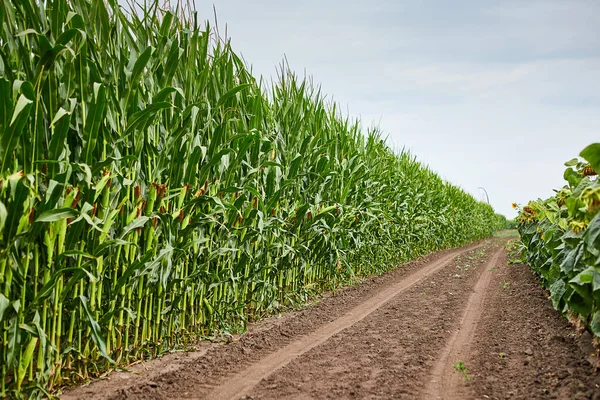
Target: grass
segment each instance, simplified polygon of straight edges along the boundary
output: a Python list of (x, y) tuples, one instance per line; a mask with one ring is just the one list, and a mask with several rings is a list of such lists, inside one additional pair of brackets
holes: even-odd
[(494, 233), (494, 237), (505, 238), (507, 238), (518, 237), (519, 235), (518, 231), (515, 229), (511, 229), (509, 230), (502, 230), (495, 232)]

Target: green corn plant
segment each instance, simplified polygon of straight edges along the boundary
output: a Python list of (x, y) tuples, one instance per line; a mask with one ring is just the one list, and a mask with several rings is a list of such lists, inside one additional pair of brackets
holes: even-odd
[(164, 10), (156, 0), (126, 10), (115, 0), (1, 0), (0, 9), (0, 396), (43, 397), (67, 384), (94, 377), (119, 364), (155, 356), (221, 330), (243, 331), (249, 322), (280, 309), (302, 303), (315, 293), (340, 286), (362, 276), (379, 274), (401, 263), (432, 251), (462, 245), (488, 236), (505, 224), (492, 208), (443, 180), (406, 152), (392, 152), (377, 129), (362, 131), (359, 123), (341, 114), (308, 80), (300, 80), (282, 63), (276, 81), (268, 87), (252, 76), (244, 63), (210, 25), (180, 5)]

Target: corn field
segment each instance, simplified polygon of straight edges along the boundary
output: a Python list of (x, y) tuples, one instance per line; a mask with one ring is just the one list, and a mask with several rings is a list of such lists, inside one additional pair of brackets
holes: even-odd
[(276, 81), (267, 86), (253, 76), (227, 43), (196, 14), (179, 8), (164, 11), (156, 1), (130, 14), (114, 0), (0, 0), (0, 396), (46, 396), (56, 388), (95, 376), (110, 368), (154, 356), (223, 330), (231, 332), (243, 330), (248, 322), (279, 308), (301, 303), (311, 295), (372, 274), (378, 274), (408, 260), (439, 249), (462, 245), (488, 236), (505, 222), (492, 208), (445, 181), (406, 153), (391, 150), (376, 129), (363, 132), (357, 122), (343, 116), (310, 82), (298, 78), (283, 64)]

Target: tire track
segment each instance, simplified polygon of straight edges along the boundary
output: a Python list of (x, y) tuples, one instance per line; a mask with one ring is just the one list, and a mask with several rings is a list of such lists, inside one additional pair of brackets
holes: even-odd
[(504, 249), (500, 248), (486, 265), (473, 290), (461, 319), (460, 325), (446, 345), (431, 374), (429, 387), (423, 398), (427, 400), (439, 400), (464, 399), (467, 395), (462, 375), (453, 369), (453, 364), (467, 358), (470, 344), (473, 339), (477, 325), (483, 311), (486, 292), (492, 277), (491, 267), (495, 267)]
[[(291, 361), (323, 343), (333, 336), (362, 320), (403, 291), (420, 282), (427, 277), (446, 266), (459, 255), (484, 246), (480, 244), (454, 251), (440, 259), (427, 265), (416, 272), (383, 290), (370, 299), (357, 306), (342, 316), (299, 339), (254, 363), (216, 387), (207, 397), (211, 399), (221, 400), (238, 399), (247, 393), (263, 379), (285, 366)], [(499, 252), (494, 256), (495, 260)]]

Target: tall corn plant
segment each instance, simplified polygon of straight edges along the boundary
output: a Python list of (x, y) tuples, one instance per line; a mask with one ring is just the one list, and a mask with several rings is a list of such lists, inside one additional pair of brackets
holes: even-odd
[(500, 225), (491, 208), (444, 181), (406, 153), (396, 154), (385, 145), (378, 131), (361, 132), (357, 123), (342, 116), (333, 104), (326, 104), (317, 88), (296, 78), (284, 64), (269, 93), (254, 79), (231, 48), (193, 13), (182, 18), (182, 9), (162, 10), (156, 1), (129, 14), (114, 0), (2, 0), (0, 8), (0, 396), (47, 393), (64, 384), (92, 377), (113, 366), (156, 355), (222, 329), (243, 330), (247, 322), (275, 308), (304, 301), (311, 294), (361, 276), (382, 272), (401, 262), (435, 250), (460, 245), (488, 236)]

